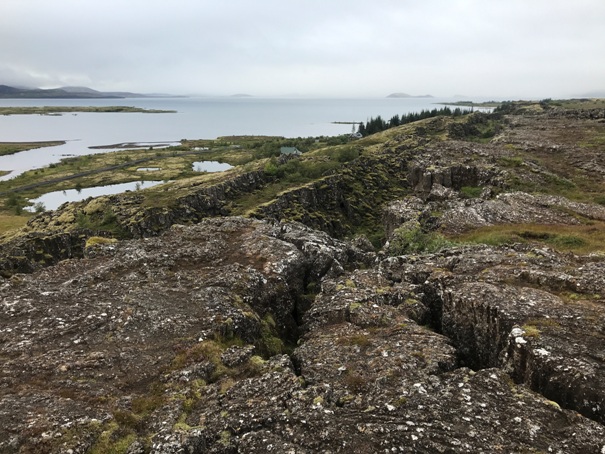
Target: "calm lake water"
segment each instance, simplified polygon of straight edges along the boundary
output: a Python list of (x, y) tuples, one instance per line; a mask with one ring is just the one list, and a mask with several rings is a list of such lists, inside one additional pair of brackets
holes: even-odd
[(199, 172), (211, 172), (209, 173), (218, 172), (222, 172), (234, 168), (229, 164), (225, 163), (221, 163), (217, 161), (200, 161), (192, 163), (192, 170)]
[(79, 190), (73, 189), (62, 191), (56, 191), (47, 193), (36, 199), (29, 200), (34, 206), (24, 208), (29, 211), (35, 211), (35, 204), (42, 204), (46, 210), (55, 210), (64, 203), (69, 202), (73, 202), (83, 200), (89, 197), (97, 197), (103, 195), (108, 195), (121, 193), (127, 191), (135, 191), (155, 186), (162, 183), (162, 181), (141, 181), (87, 188)]
[(109, 150), (92, 150), (87, 147), (123, 143), (173, 143), (185, 139), (210, 139), (227, 135), (275, 135), (289, 137), (332, 136), (351, 132), (351, 125), (332, 123), (350, 121), (361, 122), (379, 115), (387, 119), (396, 114), (401, 114), (439, 107), (438, 103), (454, 101), (452, 99), (432, 98), (328, 99), (226, 98), (155, 98), (60, 100), (50, 99), (0, 100), (1, 106), (99, 106), (122, 105), (151, 109), (176, 110), (178, 113), (156, 114), (134, 113), (69, 113), (58, 116), (28, 115), (0, 116), (0, 141), (33, 141), (68, 140), (65, 145), (22, 152), (14, 155), (0, 156), (0, 170), (13, 172), (0, 180), (11, 178), (27, 170), (46, 166), (68, 156), (107, 152)]

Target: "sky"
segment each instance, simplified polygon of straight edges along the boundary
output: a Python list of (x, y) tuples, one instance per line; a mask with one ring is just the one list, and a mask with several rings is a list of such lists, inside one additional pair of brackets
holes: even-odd
[(394, 92), (445, 97), (455, 96), (518, 99), (566, 98), (597, 91), (605, 94), (605, 0), (385, 0), (0, 0), (0, 84), (53, 88), (63, 86), (87, 86), (98, 90), (219, 96), (243, 93), (258, 96), (359, 97), (383, 97)]

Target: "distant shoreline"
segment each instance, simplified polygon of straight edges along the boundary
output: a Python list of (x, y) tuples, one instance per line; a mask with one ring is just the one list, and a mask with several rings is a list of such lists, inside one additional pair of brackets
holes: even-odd
[(64, 113), (71, 113), (75, 114), (80, 113), (176, 113), (176, 110), (143, 109), (143, 108), (124, 106), (63, 106), (44, 106), (40, 107), (0, 107), (0, 115), (60, 115)]
[(58, 146), (63, 145), (67, 142), (64, 141), (38, 141), (34, 142), (0, 142), (0, 156), (14, 154), (19, 152), (38, 148)]
[(490, 108), (494, 108), (500, 106), (503, 102), (493, 101), (482, 102), (464, 101), (459, 101), (455, 102), (447, 102), (435, 103), (437, 104), (450, 106), (467, 107), (475, 107)]

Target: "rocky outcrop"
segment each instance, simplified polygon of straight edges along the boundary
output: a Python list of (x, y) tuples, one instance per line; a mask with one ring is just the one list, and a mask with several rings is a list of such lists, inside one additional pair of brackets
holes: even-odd
[(532, 195), (520, 192), (501, 194), (490, 200), (476, 199), (441, 205), (443, 213), (440, 219), (440, 225), (443, 230), (450, 232), (460, 232), (474, 228), (503, 224), (541, 224), (578, 225), (582, 222), (577, 218), (605, 221), (605, 207), (597, 205), (574, 202), (560, 196)]
[(393, 257), (376, 261), (375, 255), (297, 223), (277, 223), (230, 217), (205, 220), (194, 226), (174, 226), (161, 236), (86, 248), (84, 259), (67, 260), (29, 275), (16, 275), (1, 286), (0, 451), (5, 452), (107, 452), (111, 450), (146, 453), (309, 452), (518, 452), (530, 449), (576, 453), (598, 452), (605, 447), (602, 335), (605, 264), (601, 258), (575, 258), (540, 249), (469, 247), (434, 255)]
[(450, 338), (457, 347), (462, 363), (476, 369), (494, 367), (500, 367), (510, 372), (514, 380), (526, 384), (562, 406), (573, 409), (600, 422), (605, 422), (604, 391), (601, 387), (604, 358), (600, 341), (605, 312), (601, 306), (605, 285), (602, 272), (605, 266), (602, 258), (583, 259), (560, 255), (548, 250), (526, 248), (498, 249), (477, 247), (409, 263), (395, 258), (383, 263), (383, 268), (392, 279), (406, 281), (423, 281), (419, 288), (421, 300), (427, 305), (433, 315), (433, 324), (437, 330)]
[(64, 259), (81, 257), (87, 238), (95, 235), (125, 238), (138, 238), (158, 235), (175, 224), (193, 223), (209, 217), (228, 214), (229, 210), (226, 206), (234, 197), (257, 189), (272, 179), (263, 172), (257, 171), (233, 176), (217, 183), (197, 187), (191, 182), (184, 184), (176, 182), (165, 190), (167, 199), (173, 199), (173, 203), (168, 203), (163, 206), (156, 206), (141, 193), (133, 192), (87, 199), (81, 202), (64, 204), (57, 210), (40, 213), (30, 220), (24, 234), (3, 242), (0, 254), (0, 276), (7, 277), (15, 273), (31, 272)]
[(433, 164), (427, 167), (423, 166), (414, 166), (410, 168), (407, 178), (410, 185), (417, 192), (429, 194), (434, 185), (440, 185), (444, 187), (459, 190), (463, 187), (467, 187), (486, 186), (492, 184), (496, 172), (492, 169), (482, 168), (469, 165), (457, 165), (437, 168)]
[(334, 216), (326, 216), (322, 213), (329, 213), (338, 214), (346, 218), (351, 215), (344, 185), (341, 176), (330, 176), (304, 186), (283, 192), (271, 202), (260, 206), (256, 208), (254, 215), (260, 218), (273, 219), (278, 221), (282, 219), (292, 219), (314, 228), (324, 231), (336, 236), (343, 236), (349, 230)]
[[(297, 306), (303, 304), (307, 286), (326, 275), (339, 275), (357, 259), (367, 260), (366, 253), (300, 225), (276, 225), (238, 218), (207, 220), (194, 227), (175, 226), (161, 237), (88, 248), (84, 259), (67, 261), (30, 275), (20, 275), (4, 282), (0, 291), (1, 388), (0, 409), (0, 451), (37, 450), (41, 452), (57, 452), (72, 449), (80, 453), (107, 428), (106, 422), (125, 423), (119, 418), (127, 417), (150, 430), (143, 414), (160, 405), (181, 407), (184, 401), (162, 394), (174, 392), (187, 382), (216, 382), (233, 374), (252, 374), (257, 360), (250, 356), (250, 347), (240, 354), (227, 350), (228, 345), (248, 345), (255, 348), (255, 354), (267, 357), (278, 353), (298, 337)], [(68, 432), (74, 436), (74, 447), (69, 447)], [(163, 410), (158, 409), (157, 421), (162, 421)]]
[[(139, 193), (89, 200), (33, 219), (30, 229), (48, 231), (11, 240), (2, 251), (6, 271), (0, 281), (0, 453), (57, 453), (116, 452), (134, 454), (269, 452), (407, 452), (411, 453), (508, 452), (605, 453), (605, 258), (600, 252), (578, 257), (534, 244), (499, 246), (441, 244), (440, 252), (429, 254), (421, 247), (406, 255), (388, 257), (402, 248), (388, 246), (376, 252), (365, 235), (346, 241), (336, 239), (357, 229), (377, 240), (381, 214), (387, 239), (396, 244), (404, 233), (418, 243), (439, 238), (436, 232), (455, 233), (484, 226), (533, 224), (599, 228), (605, 217), (602, 205), (576, 202), (558, 195), (530, 194), (533, 187), (577, 189), (588, 181), (601, 185), (599, 137), (585, 135), (601, 123), (576, 116), (572, 127), (561, 131), (571, 118), (548, 114), (507, 118), (506, 129), (483, 116), (461, 140), (442, 139), (439, 134), (456, 131), (445, 118), (382, 133), (381, 141), (372, 142), (338, 171), (286, 190), (247, 213), (266, 220), (224, 216), (234, 209), (249, 209), (238, 197), (263, 186), (269, 177), (261, 172), (174, 184), (162, 204)], [(118, 242), (83, 242), (87, 236), (104, 232), (137, 238)], [(490, 128), (499, 133), (488, 144), (469, 141), (489, 138)], [(82, 234), (61, 230), (78, 224)], [(587, 191), (581, 200), (600, 200)]]
[(46, 266), (55, 264), (64, 259), (82, 257), (87, 236), (90, 236), (90, 232), (82, 231), (78, 232), (65, 232), (49, 233), (36, 232), (27, 234), (5, 243), (0, 251), (0, 276), (9, 277), (16, 273), (29, 273)]
[(419, 223), (429, 230), (439, 229), (449, 233), (459, 233), (482, 227), (509, 224), (564, 225), (581, 225), (584, 220), (605, 221), (605, 206), (575, 202), (560, 196), (534, 195), (521, 192), (502, 193), (490, 199), (488, 191), (485, 196), (472, 199), (461, 199), (457, 193), (449, 193), (442, 198), (438, 197), (425, 202), (418, 197), (412, 196), (405, 199), (395, 201), (387, 205), (382, 216), (387, 238), (392, 238), (394, 230), (411, 221)]
[[(89, 224), (96, 224), (97, 230), (101, 232), (110, 228), (130, 237), (138, 238), (157, 235), (177, 223), (199, 222), (203, 218), (219, 215), (225, 215), (229, 213), (225, 207), (228, 202), (238, 195), (247, 193), (259, 188), (272, 179), (263, 171), (253, 171), (234, 175), (216, 182), (207, 183), (203, 180), (182, 182), (176, 182), (166, 187), (164, 197), (171, 202), (155, 206), (153, 200), (148, 200), (142, 193), (130, 192), (96, 198), (90, 198), (81, 202), (62, 205), (58, 210), (41, 213), (32, 219), (28, 224), (29, 230), (40, 231), (69, 229), (78, 226), (78, 218)], [(111, 226), (106, 220), (111, 217)]]

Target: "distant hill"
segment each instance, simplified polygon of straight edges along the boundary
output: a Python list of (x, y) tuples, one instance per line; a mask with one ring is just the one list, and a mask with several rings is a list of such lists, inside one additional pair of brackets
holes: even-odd
[(431, 95), (412, 95), (405, 93), (392, 93), (387, 96), (387, 98), (433, 98), (433, 96)]
[(153, 95), (149, 95), (127, 92), (102, 92), (86, 87), (62, 87), (54, 89), (21, 88), (4, 85), (0, 85), (0, 98), (47, 99), (53, 98), (58, 99), (84, 99), (107, 98), (111, 99), (128, 98), (136, 98), (153, 97)]
[(598, 91), (593, 91), (581, 94), (579, 97), (588, 98), (605, 98), (605, 90), (596, 90)]

